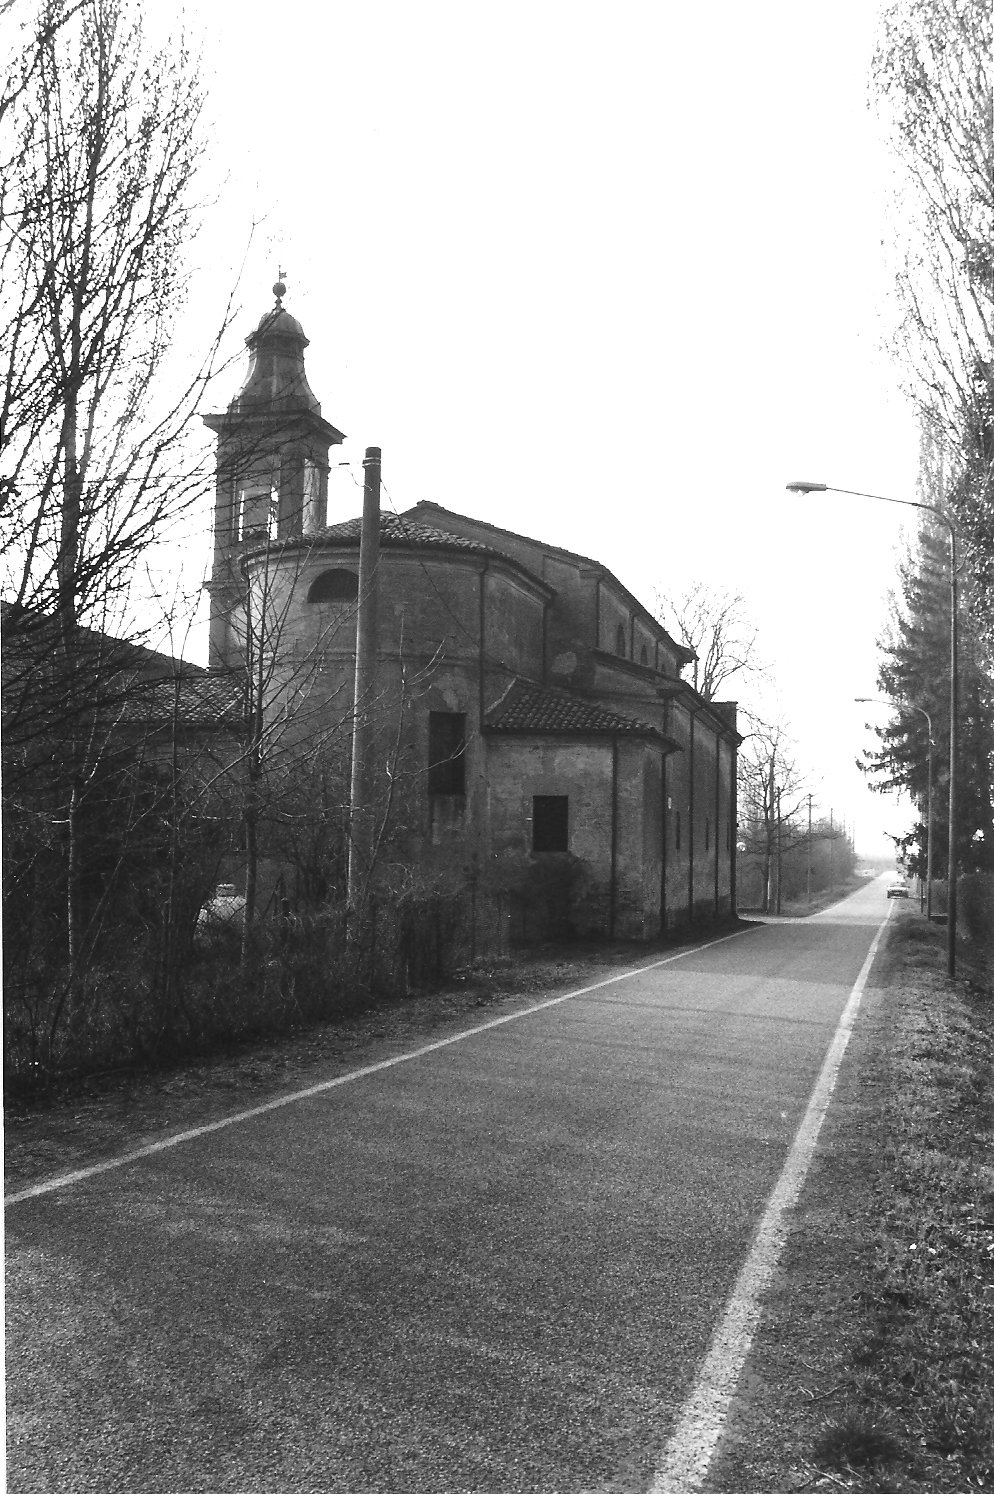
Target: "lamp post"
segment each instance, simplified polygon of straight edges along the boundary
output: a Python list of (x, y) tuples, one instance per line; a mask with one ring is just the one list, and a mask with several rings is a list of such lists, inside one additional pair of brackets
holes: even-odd
[(926, 812), (927, 821), (926, 880), (926, 901), (921, 911), (927, 911), (927, 917), (931, 921), (932, 911), (933, 837), (933, 806), (932, 802), (933, 780), (933, 752), (934, 744), (931, 715), (921, 707), (902, 702), (892, 697), (856, 697), (856, 703), (872, 703), (876, 702), (893, 704), (905, 709), (910, 708), (925, 717), (928, 728), (928, 770)]
[(956, 529), (946, 515), (934, 505), (841, 488), (819, 482), (793, 481), (786, 485), (788, 491), (805, 494), (825, 492), (833, 492), (922, 509), (934, 514), (948, 529), (951, 549), (950, 560), (950, 666), (949, 785), (947, 877), (948, 881), (947, 908), (947, 973), (952, 978), (955, 974), (955, 949), (957, 913), (956, 884), (957, 847), (956, 834), (958, 727), (958, 609), (957, 584)]

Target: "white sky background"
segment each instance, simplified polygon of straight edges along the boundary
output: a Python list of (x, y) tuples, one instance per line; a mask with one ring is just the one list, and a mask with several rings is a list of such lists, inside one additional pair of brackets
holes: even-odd
[[(399, 510), (424, 498), (601, 559), (645, 604), (698, 578), (745, 593), (817, 806), (855, 824), (858, 848), (876, 854), (912, 817), (906, 801), (870, 794), (853, 766), (872, 707), (853, 705), (853, 696), (876, 694), (876, 646), (904, 523), (900, 509), (853, 498), (788, 496), (783, 485), (797, 476), (913, 499), (918, 438), (892, 362), (881, 349), (890, 325), (888, 187), (892, 170), (868, 93), (877, 6), (865, 0), (815, 7), (788, 0), (714, 0), (707, 6), (613, 0), (609, 3), (374, 1), (269, 5), (198, 0), (212, 144), (203, 179), (217, 197), (193, 250), (191, 299), (180, 337), (192, 349), (209, 338), (241, 266), (253, 219), (260, 220), (244, 263), (233, 351), (272, 302), (270, 286), (283, 266), (289, 310), (306, 328), (308, 377), (328, 419), (349, 436), (338, 457), (358, 464), (368, 443), (382, 446), (385, 491)], [(357, 515), (362, 497), (344, 468), (332, 477), (329, 520)], [(186, 559), (193, 570), (210, 566), (207, 518)], [(148, 0), (149, 32), (177, 23), (173, 5)], [(221, 409), (241, 381), (230, 373), (209, 403)], [(190, 651), (204, 659), (202, 629)]]

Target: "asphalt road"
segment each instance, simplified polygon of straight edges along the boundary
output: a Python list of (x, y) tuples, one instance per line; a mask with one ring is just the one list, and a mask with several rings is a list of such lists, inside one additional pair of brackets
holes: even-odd
[(787, 1154), (842, 1009), (886, 909), (882, 879), (818, 917), (760, 927), (232, 1126), (7, 1208), (8, 1489), (21, 1491), (113, 1491), (438, 1494), (569, 1494), (646, 1489)]

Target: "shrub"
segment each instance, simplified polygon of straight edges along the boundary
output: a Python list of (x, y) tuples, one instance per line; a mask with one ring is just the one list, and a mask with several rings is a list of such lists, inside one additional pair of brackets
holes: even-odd
[(505, 889), (514, 913), (514, 936), (523, 942), (547, 939), (567, 939), (575, 935), (575, 909), (582, 892), (585, 873), (582, 861), (568, 853), (555, 853), (532, 857), (506, 878)]
[(959, 916), (963, 932), (970, 940), (982, 945), (990, 945), (994, 931), (994, 875), (974, 871), (959, 878), (957, 884)]

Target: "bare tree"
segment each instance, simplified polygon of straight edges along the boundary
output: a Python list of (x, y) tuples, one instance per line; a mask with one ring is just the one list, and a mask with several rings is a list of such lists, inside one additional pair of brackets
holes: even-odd
[(186, 437), (223, 331), (220, 325), (204, 364), (170, 398), (162, 398), (162, 374), (185, 284), (184, 252), (195, 227), (191, 194), (198, 153), (201, 100), (196, 67), (183, 42), (151, 55), (143, 40), (139, 8), (128, 0), (45, 0), (0, 90), (0, 475), (6, 650), (7, 792), (29, 789), (23, 770), (45, 768), (42, 817), (59, 830), (66, 847), (66, 894), (69, 980), (77, 978), (85, 953), (81, 840), (87, 800), (102, 777), (111, 724), (119, 715), (120, 695), (136, 681), (133, 662), (110, 635), (123, 627), (138, 560), (152, 541), (202, 492), (205, 479), (187, 452)]
[(782, 857), (800, 843), (802, 836), (802, 814), (807, 802), (803, 776), (797, 764), (793, 746), (782, 723), (765, 723), (752, 716), (743, 751), (739, 755), (739, 830), (744, 850), (741, 871), (746, 872), (749, 858), (761, 871), (761, 909), (768, 913), (774, 903), (778, 912), (783, 882), (780, 873)]
[(748, 619), (744, 596), (697, 581), (675, 597), (666, 597), (656, 591), (657, 617), (683, 643), (694, 652), (692, 684), (707, 701), (715, 699), (733, 677), (738, 682), (762, 677), (764, 670), (757, 657), (756, 642), (758, 630)]
[(204, 379), (196, 378), (164, 405), (156, 388), (185, 286), (184, 253), (195, 227), (191, 202), (201, 104), (195, 65), (181, 40), (173, 52), (147, 56), (138, 15), (122, 0), (87, 0), (66, 18), (63, 0), (50, 0), (39, 14), (30, 67), (12, 73), (7, 89), (20, 91), (3, 117), (2, 342), (4, 353), (0, 446), (7, 500), (3, 534), (7, 596), (19, 606), (57, 612), (66, 630), (80, 620), (104, 623), (125, 594), (135, 557), (200, 484), (198, 476), (183, 480), (182, 441)]
[[(921, 476), (928, 502), (947, 502), (966, 542), (967, 555), (982, 586), (988, 616), (994, 608), (994, 218), (994, 24), (988, 0), (898, 0), (884, 12), (873, 71), (880, 111), (888, 128), (898, 167), (894, 207), (895, 279), (900, 319), (894, 347), (907, 372), (907, 392), (919, 410), (925, 439)], [(988, 631), (988, 643), (994, 649), (994, 632)]]

